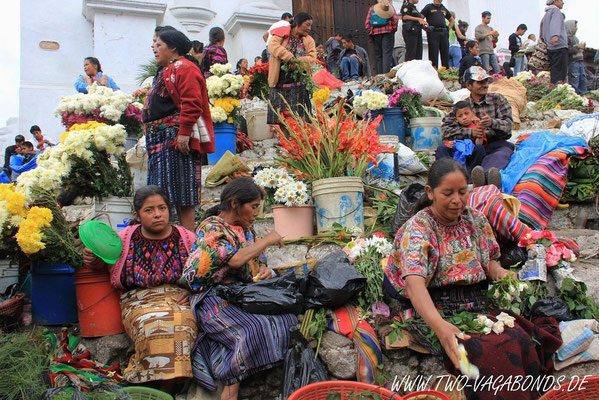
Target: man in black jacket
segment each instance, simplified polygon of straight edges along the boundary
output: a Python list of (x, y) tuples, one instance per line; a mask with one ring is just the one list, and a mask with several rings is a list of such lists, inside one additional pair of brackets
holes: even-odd
[(24, 136), (19, 134), (15, 136), (15, 145), (8, 146), (5, 150), (5, 161), (3, 169), (8, 176), (10, 177), (12, 172), (10, 168), (10, 157), (13, 155), (17, 155), (17, 147), (20, 147), (25, 140)]
[(526, 64), (526, 58), (524, 53), (525, 47), (523, 45), (521, 37), (525, 34), (527, 30), (527, 26), (524, 24), (520, 24), (517, 28), (516, 32), (511, 34), (509, 37), (509, 49), (511, 52), (511, 58), (510, 66), (514, 66), (514, 76), (518, 75), (518, 73), (525, 70)]

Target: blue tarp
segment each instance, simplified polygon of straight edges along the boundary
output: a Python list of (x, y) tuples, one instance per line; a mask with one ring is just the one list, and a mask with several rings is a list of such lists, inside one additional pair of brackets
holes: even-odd
[(501, 171), (502, 181), (502, 193), (511, 194), (517, 183), (530, 167), (542, 156), (560, 147), (578, 146), (587, 147), (587, 143), (583, 138), (563, 135), (554, 135), (549, 133), (549, 131), (541, 131), (533, 134), (522, 142), (512, 156), (508, 165), (505, 169)]
[(12, 183), (11, 182), (11, 180), (9, 176), (2, 170), (1, 172), (0, 170), (0, 184)]

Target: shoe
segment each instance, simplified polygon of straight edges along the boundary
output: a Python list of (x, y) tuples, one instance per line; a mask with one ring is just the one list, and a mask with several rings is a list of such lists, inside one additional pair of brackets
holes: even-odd
[(473, 168), (471, 172), (471, 176), (473, 187), (477, 187), (484, 186), (485, 184), (485, 174), (483, 169), (481, 166), (477, 166)]
[(489, 169), (487, 179), (489, 185), (495, 185), (500, 191), (502, 188), (502, 182), (501, 175), (498, 169), (494, 167)]

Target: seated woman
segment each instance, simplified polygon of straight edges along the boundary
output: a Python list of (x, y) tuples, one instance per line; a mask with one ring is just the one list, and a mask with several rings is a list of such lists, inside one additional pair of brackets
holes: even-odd
[[(190, 354), (197, 334), (197, 326), (189, 302), (189, 292), (176, 286), (195, 239), (194, 233), (179, 226), (173, 226), (169, 222), (171, 208), (167, 195), (160, 186), (144, 186), (136, 192), (134, 199), (134, 216), (137, 223), (122, 230), (119, 234), (123, 243), (123, 251), (119, 260), (113, 265), (108, 266), (113, 286), (121, 290), (121, 311), (126, 332), (135, 344), (135, 352), (124, 372), (124, 378), (132, 384), (148, 383), (165, 391), (173, 391), (182, 378), (192, 378), (192, 370)], [(84, 261), (87, 266), (99, 268), (106, 265), (89, 250), (84, 249)]]
[[(468, 193), (467, 174), (462, 165), (453, 159), (444, 158), (435, 162), (430, 170), (426, 189), (428, 204), (405, 224), (397, 233), (389, 265), (385, 271), (385, 289), (391, 296), (404, 301), (403, 317), (409, 322), (411, 318), (421, 318), (435, 332), (446, 355), (445, 364), (449, 372), (458, 375), (459, 357), (456, 339), (461, 337), (459, 329), (442, 318), (441, 311), (447, 315), (463, 311), (484, 314), (488, 311), (484, 301), (484, 291), (487, 287), (486, 279), (497, 280), (514, 273), (501, 267), (498, 261), (500, 250), (489, 223), (481, 213), (467, 207)], [(465, 335), (463, 341), (470, 361), (480, 369), (481, 383), (490, 376), (538, 376), (551, 368), (550, 356), (561, 344), (555, 320), (536, 321), (536, 325), (517, 315), (514, 328), (506, 327), (504, 333), (483, 335), (475, 334)], [(510, 392), (503, 386), (498, 392), (481, 390), (469, 394), (468, 399), (536, 399), (538, 395), (532, 392), (515, 391)], [(422, 332), (413, 332), (408, 324), (408, 329), (421, 344), (426, 344)], [(541, 328), (541, 322), (546, 323), (549, 331)], [(535, 350), (535, 343), (540, 344)]]
[(272, 278), (273, 272), (266, 267), (265, 248), (271, 245), (283, 245), (281, 237), (275, 230), (260, 240), (251, 226), (257, 215), (263, 195), (262, 189), (250, 178), (237, 178), (229, 183), (222, 192), (220, 204), (207, 211), (207, 217), (197, 229), (198, 238), (185, 267), (181, 281), (193, 291), (191, 302), (199, 327), (199, 333), (192, 357), (194, 377), (201, 385), (213, 391), (217, 388), (215, 378), (225, 385), (221, 400), (236, 400), (240, 382), (257, 372), (268, 369), (283, 359), (289, 343), (289, 330), (298, 323), (294, 314), (264, 315), (248, 313), (218, 297), (214, 286), (240, 282), (252, 282), (252, 278), (258, 275), (260, 279)]
[(103, 73), (102, 70), (101, 65), (98, 59), (94, 57), (88, 57), (84, 59), (84, 68), (85, 76), (81, 75), (75, 83), (76, 90), (81, 93), (88, 93), (88, 87), (94, 83), (96, 83), (101, 86), (109, 87), (114, 90), (118, 90), (120, 89), (116, 84), (113, 79)]

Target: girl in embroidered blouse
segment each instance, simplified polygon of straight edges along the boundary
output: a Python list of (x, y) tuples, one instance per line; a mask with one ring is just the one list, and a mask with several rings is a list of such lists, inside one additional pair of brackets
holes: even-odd
[(81, 93), (86, 93), (88, 92), (87, 88), (95, 82), (99, 85), (109, 87), (114, 90), (118, 90), (120, 89), (116, 84), (112, 78), (107, 75), (103, 74), (101, 65), (98, 59), (94, 57), (88, 57), (84, 59), (84, 68), (85, 76), (81, 75), (75, 83), (76, 90)]
[(252, 225), (259, 212), (260, 203), (263, 198), (263, 191), (250, 178), (237, 178), (229, 183), (222, 192), (220, 204), (207, 211), (207, 217), (197, 229), (198, 238), (193, 248), (181, 278), (182, 286), (186, 286), (192, 291), (191, 304), (198, 322), (199, 335), (192, 356), (194, 379), (209, 390), (216, 391), (215, 377), (224, 384), (221, 400), (236, 400), (240, 382), (259, 371), (271, 368), (284, 357), (289, 341), (289, 330), (298, 323), (294, 314), (270, 315), (251, 314), (225, 301), (216, 294), (215, 286), (239, 282), (250, 283), (255, 277), (261, 280), (273, 277), (273, 271), (268, 268), (264, 251), (270, 245), (284, 245), (281, 237), (275, 230), (262, 239), (257, 237)]
[(135, 344), (135, 352), (124, 372), (125, 379), (131, 383), (142, 383), (156, 386), (165, 391), (174, 391), (183, 379), (192, 377), (190, 353), (197, 334), (197, 327), (189, 303), (189, 293), (176, 285), (179, 279), (195, 238), (194, 234), (182, 227), (169, 224), (170, 208), (169, 200), (163, 189), (157, 186), (146, 186), (137, 191), (134, 198), (135, 223), (119, 232), (123, 245), (122, 257), (113, 265), (107, 265), (89, 249), (84, 250), (84, 265), (94, 268), (108, 267), (112, 285), (121, 290), (121, 311), (126, 332)]
[[(538, 375), (544, 358), (536, 353), (531, 336), (535, 328), (532, 323), (517, 315), (514, 328), (507, 328), (504, 334), (474, 335), (465, 335), (455, 326), (443, 319), (441, 312), (447, 315), (463, 311), (486, 314), (487, 310), (483, 295), (487, 279), (498, 280), (515, 273), (501, 267), (499, 263), (500, 249), (494, 237), (493, 231), (483, 214), (466, 206), (469, 194), (466, 172), (461, 164), (449, 157), (435, 162), (429, 171), (424, 208), (402, 226), (396, 235), (393, 251), (386, 269), (384, 286), (389, 295), (403, 302), (402, 316), (409, 324), (410, 318), (422, 318), (435, 333), (447, 357), (445, 365), (451, 373), (458, 374), (460, 356), (456, 340), (461, 339), (467, 349), (470, 361), (478, 367), (482, 376), (495, 375)], [(537, 329), (534, 336), (544, 344), (543, 352), (556, 351), (555, 338), (551, 333)], [(536, 398), (530, 392), (511, 392), (505, 398), (523, 399)], [(493, 399), (496, 393), (475, 392), (476, 399)]]

